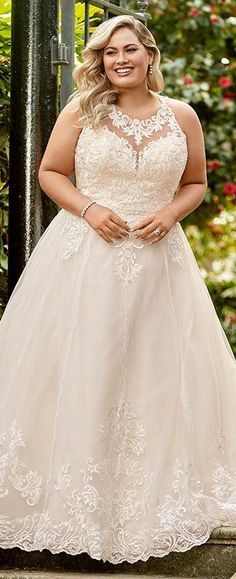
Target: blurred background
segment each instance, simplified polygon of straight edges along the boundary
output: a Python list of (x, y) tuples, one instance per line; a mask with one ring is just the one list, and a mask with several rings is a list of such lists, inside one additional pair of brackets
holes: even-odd
[[(161, 68), (165, 82), (164, 94), (168, 96), (188, 102), (196, 111), (201, 121), (204, 133), (207, 159), (208, 187), (204, 201), (198, 209), (181, 222), (192, 248), (204, 279), (212, 297), (215, 308), (235, 354), (236, 352), (236, 287), (235, 283), (236, 247), (236, 210), (235, 206), (236, 192), (235, 170), (236, 166), (235, 153), (235, 98), (236, 94), (235, 77), (236, 62), (235, 57), (236, 4), (230, 0), (221, 0), (211, 3), (196, 0), (184, 2), (161, 0), (152, 0), (148, 5), (146, 10), (150, 15), (148, 25), (154, 35), (161, 54)], [(9, 161), (11, 40), (11, 0), (0, 0), (0, 318), (7, 303), (8, 267)], [(81, 60), (81, 51), (84, 45), (84, 31), (85, 5), (76, 1), (75, 8), (75, 63)], [(89, 30), (91, 31), (103, 20), (103, 9), (90, 5), (89, 12)], [(126, 5), (132, 9), (136, 9), (133, 0)]]

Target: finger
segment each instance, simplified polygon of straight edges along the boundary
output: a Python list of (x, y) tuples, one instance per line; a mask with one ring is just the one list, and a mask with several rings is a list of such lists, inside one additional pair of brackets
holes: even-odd
[(156, 236), (155, 234), (155, 238), (154, 238), (148, 242), (150, 243), (148, 244), (153, 244), (158, 242), (164, 238), (167, 233), (166, 231), (162, 231), (160, 235)]
[(152, 239), (156, 239), (156, 237), (160, 237), (161, 234), (165, 232), (165, 230), (162, 230), (159, 235), (155, 234), (155, 230), (152, 230), (151, 232), (146, 235), (143, 236), (144, 239), (148, 241)]
[(141, 229), (135, 233), (135, 236), (139, 238), (146, 239), (148, 236), (153, 235), (154, 230), (153, 223), (151, 223), (151, 224)]
[(125, 229), (122, 227), (115, 224), (114, 223), (114, 222), (110, 220), (107, 225), (111, 228), (110, 229), (119, 235), (123, 237), (124, 235), (127, 236), (129, 232)]
[(102, 239), (110, 244), (112, 244), (112, 240), (101, 230), (99, 231), (98, 229), (97, 232)]
[(122, 238), (122, 235), (119, 231), (118, 233), (111, 227), (108, 226), (110, 225), (104, 225), (103, 228), (103, 230), (109, 238), (119, 239)]
[(120, 226), (127, 231), (130, 231), (130, 227), (127, 222), (114, 213), (113, 213), (110, 218), (111, 221), (119, 226)]
[(132, 225), (131, 231), (135, 231), (140, 229), (144, 227), (145, 227), (153, 222), (153, 218), (151, 217), (147, 217), (149, 218), (145, 218), (145, 220), (143, 220), (137, 223), (133, 226)]

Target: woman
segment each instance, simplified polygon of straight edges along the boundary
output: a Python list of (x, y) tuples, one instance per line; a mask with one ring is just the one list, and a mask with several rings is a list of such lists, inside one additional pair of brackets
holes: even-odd
[[(153, 37), (144, 25), (130, 16), (119, 16), (101, 24), (92, 36), (84, 52), (84, 63), (73, 73), (80, 89), (60, 114), (51, 134), (39, 171), (39, 179), (43, 190), (61, 209), (38, 242), (10, 298), (1, 323), (1, 414), (2, 450), (0, 546), (30, 550), (47, 548), (53, 553), (64, 551), (72, 554), (87, 552), (94, 558), (113, 562), (146, 560), (152, 555), (161, 557), (172, 551), (183, 551), (206, 541), (214, 527), (236, 524), (236, 444), (235, 440), (236, 394), (234, 357), (179, 221), (200, 205), (206, 190), (206, 166), (202, 129), (196, 113), (187, 103), (161, 95), (163, 80), (159, 68), (160, 54)], [(68, 179), (75, 170), (76, 187)]]

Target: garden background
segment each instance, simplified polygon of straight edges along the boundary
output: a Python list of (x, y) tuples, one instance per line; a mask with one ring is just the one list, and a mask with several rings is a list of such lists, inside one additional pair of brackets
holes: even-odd
[[(147, 10), (152, 16), (149, 26), (155, 37), (161, 52), (161, 68), (165, 81), (164, 94), (188, 102), (196, 111), (202, 124), (206, 147), (208, 179), (208, 188), (204, 201), (198, 209), (181, 222), (193, 250), (202, 274), (210, 292), (219, 317), (234, 351), (236, 354), (236, 291), (234, 274), (236, 262), (235, 242), (236, 238), (236, 216), (235, 201), (236, 197), (235, 166), (235, 137), (236, 131), (234, 123), (236, 109), (235, 102), (235, 42), (236, 8), (232, 0), (219, 0), (213, 3), (208, 3), (198, 0), (184, 2), (161, 0), (152, 0)], [(0, 318), (7, 301), (8, 231), (8, 179), (10, 106), (11, 12), (11, 0), (0, 0), (0, 203)], [(76, 59), (80, 59), (80, 53), (83, 46), (83, 31), (84, 5), (77, 2), (75, 16)], [(101, 22), (102, 12), (96, 8), (91, 8), (91, 27)], [(135, 3), (131, 0), (129, 6), (133, 8)]]

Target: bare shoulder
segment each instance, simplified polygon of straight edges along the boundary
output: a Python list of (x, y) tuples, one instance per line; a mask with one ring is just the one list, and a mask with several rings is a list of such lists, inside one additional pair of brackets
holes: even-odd
[(77, 99), (73, 99), (67, 103), (58, 116), (50, 135), (44, 155), (40, 165), (41, 170), (52, 170), (57, 171), (65, 175), (71, 175), (74, 171), (74, 161), (76, 145), (82, 128), (78, 126), (79, 116), (79, 104)]
[(79, 96), (74, 96), (76, 97), (71, 98), (63, 108), (61, 111), (59, 116), (67, 123), (72, 124), (72, 126), (78, 122), (80, 115), (80, 101)]
[(75, 96), (71, 96), (70, 99), (62, 110), (66, 112), (74, 113), (79, 112), (80, 97), (77, 95)]
[(165, 96), (165, 101), (172, 109), (180, 126), (184, 132), (188, 133), (195, 128), (201, 128), (201, 124), (198, 116), (196, 112), (192, 106), (186, 102), (181, 100)]

